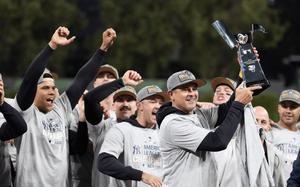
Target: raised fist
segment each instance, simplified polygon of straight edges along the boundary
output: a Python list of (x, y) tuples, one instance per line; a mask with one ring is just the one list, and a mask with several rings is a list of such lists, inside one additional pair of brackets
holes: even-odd
[(74, 41), (75, 40), (75, 36), (72, 36), (72, 37), (68, 39), (67, 37), (69, 36), (70, 32), (66, 27), (61, 26), (57, 28), (52, 36), (50, 43), (49, 41), (49, 45), (52, 49), (56, 49), (59, 46), (63, 46), (68, 45)]
[(132, 70), (129, 70), (125, 72), (122, 78), (124, 84), (130, 86), (135, 86), (141, 83), (142, 82), (143, 82), (141, 75), (137, 72)]
[(115, 31), (113, 30), (115, 29), (109, 28), (105, 30), (102, 35), (102, 43), (100, 47), (101, 50), (106, 51), (107, 51), (109, 47), (113, 44), (115, 39), (116, 39), (117, 36)]

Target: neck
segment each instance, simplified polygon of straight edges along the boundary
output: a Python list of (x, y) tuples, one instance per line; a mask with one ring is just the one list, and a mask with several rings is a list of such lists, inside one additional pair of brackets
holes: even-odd
[(289, 125), (281, 121), (278, 122), (279, 126), (281, 126), (283, 128), (287, 129), (291, 131), (297, 131), (297, 128), (296, 123), (291, 125)]
[(152, 128), (155, 126), (152, 124), (150, 124), (145, 121), (143, 117), (138, 115), (136, 119), (138, 123), (142, 126), (146, 128)]
[(192, 114), (193, 113), (192, 109), (191, 111), (186, 110), (175, 105), (172, 105), (173, 107), (187, 114)]

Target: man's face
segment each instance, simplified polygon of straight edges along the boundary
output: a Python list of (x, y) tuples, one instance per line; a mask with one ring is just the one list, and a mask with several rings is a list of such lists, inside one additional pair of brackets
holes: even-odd
[(131, 96), (127, 95), (122, 95), (118, 97), (115, 100), (113, 105), (114, 105), (116, 112), (117, 119), (126, 119), (135, 114), (137, 108), (136, 104), (136, 100)]
[(298, 104), (294, 102), (290, 101), (282, 101), (278, 106), (278, 111), (281, 124), (282, 123), (287, 126), (291, 126), (295, 125), (298, 121), (300, 113), (300, 108)]
[(259, 126), (265, 130), (266, 131), (267, 131), (271, 130), (271, 126), (269, 116), (267, 111), (262, 108), (255, 108), (255, 114), (256, 120)]
[(102, 85), (113, 81), (117, 79), (116, 78), (112, 73), (108, 72), (101, 72), (96, 78), (96, 80), (94, 82), (94, 87), (97, 87)]
[(219, 105), (227, 102), (233, 93), (233, 90), (227, 85), (219, 85), (216, 89), (214, 94), (213, 101), (214, 104)]
[(146, 127), (151, 127), (155, 125), (156, 125), (156, 114), (158, 110), (163, 103), (164, 101), (162, 97), (161, 96), (153, 95), (155, 96), (151, 96), (141, 101), (138, 105), (140, 113), (137, 114), (139, 115), (143, 115), (144, 123), (148, 126)]
[(172, 102), (172, 106), (182, 111), (187, 113), (191, 113), (192, 111), (196, 106), (196, 105), (198, 98), (198, 92), (197, 87), (195, 83), (190, 83), (180, 86), (169, 92), (170, 97)]
[(56, 87), (53, 79), (49, 78), (44, 78), (43, 82), (39, 84), (38, 85), (36, 94), (34, 102), (35, 106), (41, 111), (45, 113), (46, 113), (52, 110), (54, 105), (54, 100), (56, 96)]

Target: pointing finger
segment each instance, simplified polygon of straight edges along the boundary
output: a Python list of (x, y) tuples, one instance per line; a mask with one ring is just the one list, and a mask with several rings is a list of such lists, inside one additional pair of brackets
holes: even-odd
[(254, 90), (262, 89), (262, 87), (258, 85), (254, 86), (249, 87), (249, 88), (251, 91)]

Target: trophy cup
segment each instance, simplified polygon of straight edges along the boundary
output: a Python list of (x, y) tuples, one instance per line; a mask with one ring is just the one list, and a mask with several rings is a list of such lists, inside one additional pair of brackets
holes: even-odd
[(225, 24), (218, 20), (217, 20), (212, 23), (212, 25), (229, 46), (231, 48), (237, 48), (238, 50), (239, 61), (243, 75), (243, 79), (246, 83), (247, 88), (248, 87), (256, 85), (260, 85), (263, 89), (255, 90), (253, 95), (257, 95), (269, 87), (270, 85), (269, 81), (266, 78), (258, 59), (254, 53), (252, 44), (253, 38), (253, 33), (256, 31), (261, 31), (265, 33), (265, 29), (260, 25), (256, 24), (252, 24), (252, 30), (248, 33), (238, 33), (237, 35), (233, 35), (228, 29)]

